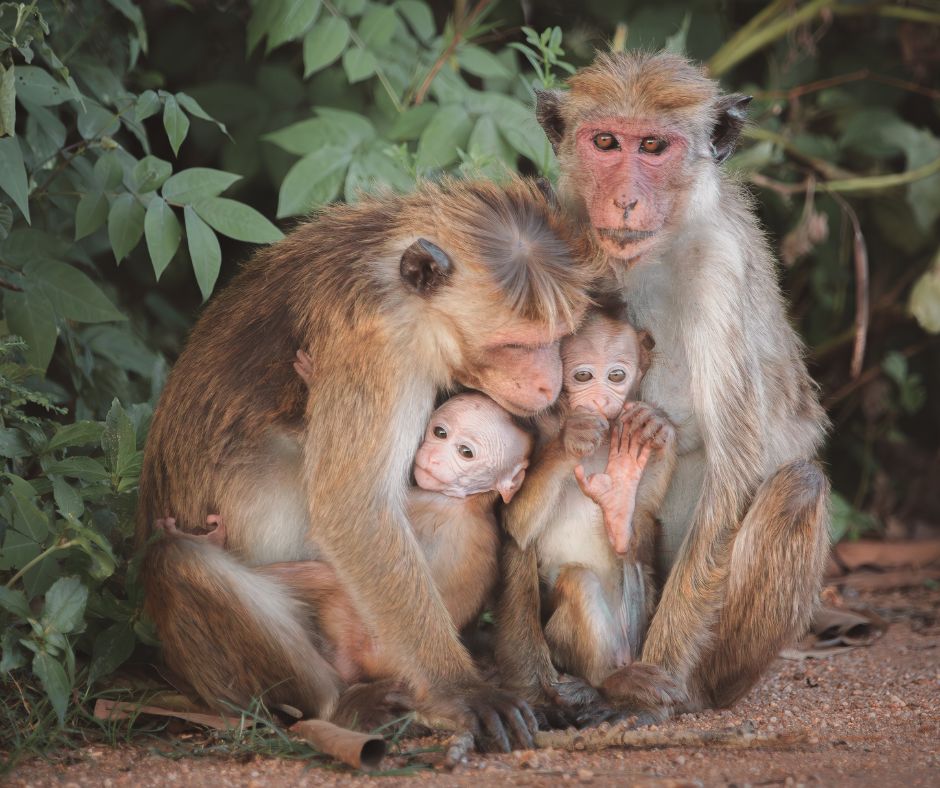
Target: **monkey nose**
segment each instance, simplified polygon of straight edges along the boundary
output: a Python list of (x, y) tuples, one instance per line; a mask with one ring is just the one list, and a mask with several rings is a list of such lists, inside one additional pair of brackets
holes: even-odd
[(626, 198), (615, 198), (614, 201), (615, 206), (623, 211), (624, 218), (626, 219), (638, 203), (638, 199), (634, 199), (628, 202)]

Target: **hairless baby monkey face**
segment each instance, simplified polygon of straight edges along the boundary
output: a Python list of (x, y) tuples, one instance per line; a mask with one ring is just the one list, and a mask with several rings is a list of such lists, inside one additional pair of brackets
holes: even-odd
[(532, 445), (532, 438), (514, 423), (506, 411), (486, 396), (478, 393), (459, 394), (448, 400), (432, 414), (424, 440), (416, 454), (414, 472), (416, 483), (423, 489), (459, 498), (490, 491), (498, 491), (507, 504), (522, 484)]
[(561, 351), (563, 367), (563, 386), (572, 409), (580, 407), (600, 414), (610, 420), (616, 418), (645, 370), (640, 334), (631, 325), (599, 314), (591, 315), (577, 333), (563, 340)]

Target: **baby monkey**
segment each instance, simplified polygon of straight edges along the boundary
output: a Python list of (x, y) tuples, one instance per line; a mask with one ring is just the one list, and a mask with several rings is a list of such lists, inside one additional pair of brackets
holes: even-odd
[[(515, 423), (509, 413), (485, 395), (471, 391), (449, 398), (433, 413), (415, 459), (413, 471), (417, 486), (409, 489), (406, 504), (412, 530), (426, 557), (435, 586), (458, 631), (475, 619), (494, 588), (498, 577), (499, 530), (494, 508), (498, 497), (508, 504), (523, 482), (534, 438)], [(397, 675), (391, 653), (375, 638), (331, 565), (325, 561), (279, 562), (257, 567), (254, 571), (277, 579), (291, 589), (294, 596), (309, 608), (326, 642), (318, 643), (343, 679), (348, 683)], [(225, 544), (224, 524), (214, 515), (207, 523), (215, 529), (202, 536), (183, 535), (170, 518), (157, 523), (167, 535), (204, 539), (223, 548)], [(300, 350), (294, 367), (308, 384), (313, 373), (309, 357)]]
[[(578, 332), (562, 341), (563, 393), (560, 402), (560, 425), (553, 435), (548, 435), (529, 475), (528, 483), (506, 512), (506, 528), (522, 549), (534, 545), (541, 579), (548, 591), (547, 606), (550, 614), (543, 632), (556, 666), (602, 688), (606, 679), (638, 656), (649, 617), (655, 606), (653, 568), (658, 512), (675, 465), (674, 428), (656, 409), (634, 400), (643, 375), (649, 366), (650, 337), (609, 313), (592, 314)], [(529, 626), (521, 621), (524, 611), (509, 611), (505, 636), (511, 639), (513, 626)]]

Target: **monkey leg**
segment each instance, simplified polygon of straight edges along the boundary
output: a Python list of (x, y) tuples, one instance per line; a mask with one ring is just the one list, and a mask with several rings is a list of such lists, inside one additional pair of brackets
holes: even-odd
[(783, 646), (806, 631), (816, 604), (829, 546), (828, 515), (829, 486), (825, 475), (815, 462), (797, 461), (783, 467), (761, 485), (733, 543), (728, 571), (726, 590), (712, 647), (704, 654), (696, 672), (691, 706), (728, 707), (746, 694)]
[(591, 569), (577, 564), (568, 564), (561, 568), (553, 589), (554, 611), (545, 628), (545, 636), (555, 660), (560, 667), (584, 678), (593, 685), (598, 685), (617, 667), (630, 662), (630, 645), (627, 641), (626, 633), (609, 608), (600, 579)]
[(270, 705), (285, 703), (299, 708), (307, 715), (330, 717), (343, 684), (339, 676), (319, 651), (309, 628), (309, 610), (295, 599), (283, 585), (238, 563), (231, 555), (204, 539), (163, 537), (148, 547), (141, 575), (146, 593), (147, 611), (155, 622), (168, 666), (183, 677), (206, 702), (222, 711), (247, 707), (259, 697)]

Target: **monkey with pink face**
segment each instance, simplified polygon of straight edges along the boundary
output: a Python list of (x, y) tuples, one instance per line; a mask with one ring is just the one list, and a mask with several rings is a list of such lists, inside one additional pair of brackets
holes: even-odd
[[(416, 485), (408, 490), (406, 508), (412, 529), (426, 559), (435, 586), (458, 632), (480, 614), (498, 578), (499, 530), (494, 507), (499, 499), (508, 504), (523, 483), (534, 437), (518, 425), (509, 413), (484, 394), (469, 391), (447, 399), (432, 415), (412, 467)], [(320, 644), (327, 658), (345, 682), (394, 677), (398, 673), (390, 653), (367, 625), (331, 566), (323, 560), (268, 563), (255, 569), (258, 574), (273, 578), (291, 589), (293, 596), (312, 611), (325, 641)], [(214, 529), (200, 537), (178, 531), (173, 517), (157, 521), (165, 535), (203, 540), (224, 549), (226, 540), (225, 525), (217, 515), (207, 521)], [(309, 386), (314, 373), (309, 356), (299, 350), (294, 367)]]

